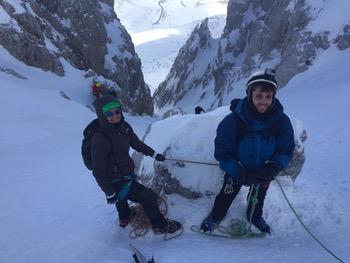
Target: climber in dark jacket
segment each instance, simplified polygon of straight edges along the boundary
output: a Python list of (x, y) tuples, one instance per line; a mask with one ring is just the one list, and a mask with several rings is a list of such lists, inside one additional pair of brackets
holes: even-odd
[(276, 177), (278, 173), (288, 165), (292, 158), (295, 145), (292, 125), (287, 115), (283, 113), (283, 107), (275, 96), (277, 89), (274, 70), (267, 69), (255, 73), (248, 80), (246, 87), (247, 96), (242, 100), (232, 100), (230, 108), (232, 112), (224, 118), (218, 126), (215, 142), (215, 158), (220, 162), (220, 167), (225, 173), (223, 186), (220, 193), (216, 197), (213, 209), (209, 215), (202, 223), (201, 229), (206, 232), (211, 232), (220, 222), (226, 214), (232, 202), (243, 185), (249, 185), (253, 196), (257, 191), (258, 202), (253, 212), (251, 200), (248, 200), (247, 219), (261, 231), (267, 233), (271, 231), (269, 226), (262, 217), (265, 196), (271, 181)]
[(106, 196), (107, 204), (115, 204), (118, 211), (120, 227), (126, 227), (129, 221), (130, 209), (128, 204), (128, 200), (139, 203), (143, 206), (144, 210), (150, 221), (155, 232), (166, 233), (164, 232), (173, 233), (182, 226), (177, 222), (173, 220), (165, 219), (159, 210), (158, 203), (158, 196), (150, 189), (135, 181), (136, 176), (134, 173), (134, 163), (129, 154), (130, 147), (148, 156), (152, 156), (158, 161), (164, 161), (165, 157), (161, 154), (157, 153), (151, 148), (141, 141), (134, 132), (131, 126), (124, 119), (121, 103), (111, 96), (105, 96), (95, 100), (94, 105), (101, 128), (92, 138), (91, 143), (91, 153), (93, 174), (98, 184)]

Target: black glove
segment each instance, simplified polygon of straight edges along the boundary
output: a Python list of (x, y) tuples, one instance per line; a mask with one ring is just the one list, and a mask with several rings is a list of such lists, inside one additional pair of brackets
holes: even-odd
[(106, 199), (108, 204), (115, 204), (119, 201), (118, 199), (118, 195), (115, 193), (109, 196), (106, 195)]
[(259, 184), (263, 183), (256, 172), (252, 172), (247, 170), (244, 166), (240, 164), (239, 173), (239, 175), (237, 179), (237, 183), (245, 185)]
[(158, 161), (164, 161), (167, 159), (161, 154), (157, 153), (155, 157), (154, 158)]
[(243, 167), (240, 169), (239, 182), (240, 184), (244, 185), (261, 184), (266, 183), (266, 180), (262, 179), (257, 172), (252, 172)]
[(266, 161), (264, 166), (257, 174), (259, 179), (264, 180), (267, 182), (269, 182), (275, 179), (275, 178), (281, 170), (280, 166), (274, 161), (270, 161)]
[(277, 175), (281, 169), (279, 167), (277, 163), (273, 161), (267, 161), (263, 168), (261, 170), (257, 172), (253, 172), (248, 170), (240, 164), (240, 170), (238, 183), (245, 185), (260, 184), (264, 184), (268, 183), (273, 180)]

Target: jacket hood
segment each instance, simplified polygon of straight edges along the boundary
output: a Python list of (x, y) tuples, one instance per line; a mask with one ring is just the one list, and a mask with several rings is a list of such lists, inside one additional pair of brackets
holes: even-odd
[(235, 110), (238, 115), (239, 115), (241, 119), (247, 123), (252, 123), (258, 121), (262, 121), (266, 123), (266, 125), (270, 125), (276, 121), (280, 118), (284, 111), (283, 107), (277, 98), (274, 98), (273, 104), (271, 105), (271, 109), (266, 114), (262, 120), (257, 119), (250, 111), (249, 106), (248, 98), (246, 96), (237, 106)]
[[(107, 119), (104, 115), (102, 110), (103, 106), (107, 104), (107, 103), (114, 102), (112, 101), (119, 102), (113, 97), (108, 95), (99, 98), (94, 101), (93, 105), (95, 109), (97, 117), (99, 120), (101, 126), (104, 127), (113, 127), (113, 124), (109, 123)], [(124, 117), (122, 112), (121, 114), (121, 119), (120, 123), (124, 121)]]

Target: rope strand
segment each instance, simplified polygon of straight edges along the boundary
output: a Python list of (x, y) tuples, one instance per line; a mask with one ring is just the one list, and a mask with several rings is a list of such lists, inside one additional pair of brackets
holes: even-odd
[(308, 228), (304, 223), (300, 217), (296, 212), (294, 208), (287, 197), (284, 190), (283, 189), (281, 184), (277, 178), (275, 179), (282, 193), (290, 208), (299, 221), (303, 227), (315, 241), (331, 255), (340, 262), (344, 263), (344, 261), (343, 261), (338, 257), (323, 244)]
[[(281, 191), (283, 196), (287, 202), (290, 208), (300, 223), (309, 235), (324, 249), (337, 260), (342, 263), (344, 263), (345, 262), (338, 257), (320, 241), (308, 228), (304, 223), (300, 217), (296, 212), (294, 208), (287, 197), (284, 190), (283, 189), (281, 184), (277, 178), (275, 178), (276, 181)], [(197, 164), (211, 165), (215, 166), (219, 166), (219, 164), (206, 162), (197, 161), (185, 160), (166, 158), (166, 160), (178, 162), (192, 163)], [(197, 226), (192, 226), (191, 229), (196, 232), (199, 230), (195, 228)], [(228, 237), (232, 238), (232, 235)]]
[[(151, 223), (143, 208), (139, 203), (131, 208), (129, 220), (130, 220), (130, 224), (133, 228), (129, 233), (129, 237), (133, 239), (146, 235), (151, 226)], [(160, 211), (164, 218), (165, 218), (168, 211), (168, 208), (166, 200), (166, 196), (163, 195), (163, 190), (161, 190), (159, 194), (158, 200), (158, 204)], [(182, 225), (180, 231), (174, 235), (170, 235), (168, 232), (164, 233), (164, 240), (169, 240), (174, 238), (182, 234), (183, 230)], [(159, 170), (156, 164), (156, 159), (153, 165), (156, 174), (159, 174)]]
[(190, 163), (197, 164), (201, 164), (215, 166), (219, 166), (219, 164), (217, 163), (202, 162), (200, 161), (184, 160), (178, 159), (166, 158), (166, 160), (178, 162)]

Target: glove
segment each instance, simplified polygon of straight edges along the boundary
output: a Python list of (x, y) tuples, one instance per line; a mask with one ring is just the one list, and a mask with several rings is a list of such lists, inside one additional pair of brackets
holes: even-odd
[(225, 171), (228, 175), (232, 177), (234, 181), (238, 184), (246, 185), (247, 184), (252, 184), (252, 178), (255, 176), (251, 173), (239, 162), (231, 160), (227, 160), (229, 161), (224, 161), (220, 162), (220, 168)]
[(265, 165), (264, 166), (261, 170), (257, 172), (253, 172), (248, 170), (240, 163), (238, 163), (239, 165), (239, 172), (237, 173), (231, 173), (227, 170), (228, 174), (232, 176), (238, 184), (246, 185), (259, 184), (263, 184), (268, 183), (273, 180), (275, 179), (275, 178), (281, 170), (281, 169), (277, 162), (268, 160), (270, 161), (266, 161)]
[(271, 160), (267, 161), (266, 161), (265, 165), (262, 170), (261, 173), (261, 174), (265, 176), (265, 177), (270, 179), (270, 181), (274, 180), (275, 178), (282, 169), (281, 168), (279, 164), (275, 161), (269, 161)]
[(118, 199), (118, 195), (115, 193), (111, 194), (113, 195), (108, 196), (106, 195), (107, 204), (115, 204), (119, 201)]
[(161, 154), (157, 153), (154, 158), (158, 161), (164, 161), (167, 159)]
[(269, 160), (267, 161), (266, 161), (264, 166), (257, 174), (258, 178), (261, 180), (265, 180), (265, 182), (269, 182), (275, 179), (275, 178), (281, 170), (281, 169), (277, 162)]
[(242, 180), (244, 185), (261, 184), (265, 184), (270, 182), (271, 180), (264, 177), (261, 173), (248, 171), (247, 172), (245, 175), (245, 178)]
[(238, 183), (248, 186), (248, 185), (257, 184), (264, 184), (271, 181), (272, 180), (266, 179), (266, 177), (260, 173), (256, 172), (249, 171), (245, 168), (242, 165), (240, 168), (239, 179)]
[(221, 169), (229, 175), (237, 182), (238, 182), (240, 174), (240, 169), (241, 165), (236, 161), (231, 159), (231, 160), (224, 161), (220, 161), (220, 163), (219, 164)]
[(237, 182), (243, 185), (261, 184), (265, 183), (265, 180), (261, 179), (261, 178), (258, 173), (249, 171), (241, 165), (240, 166), (239, 181)]

